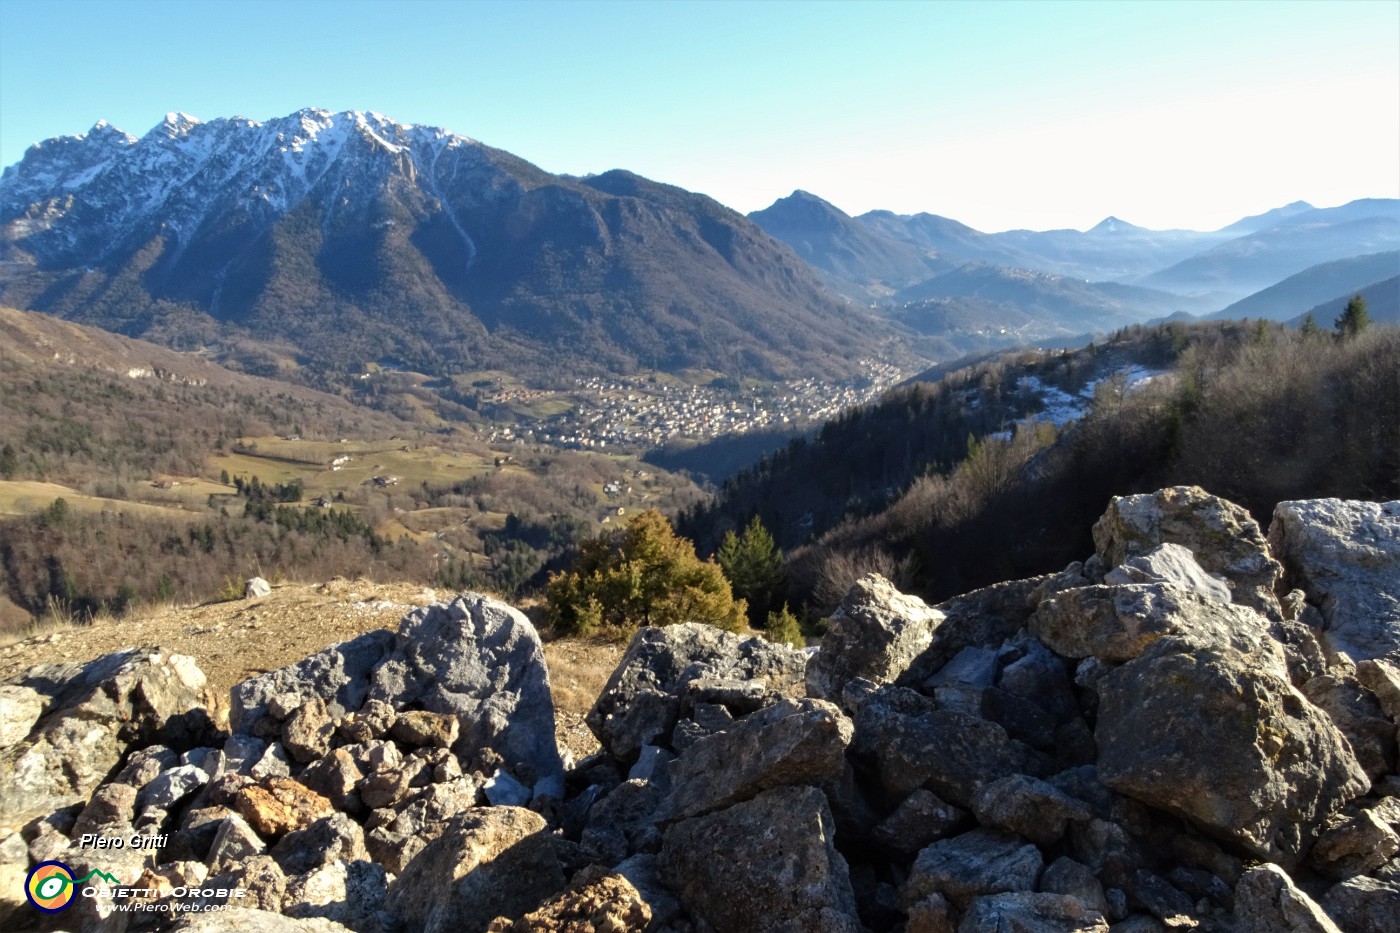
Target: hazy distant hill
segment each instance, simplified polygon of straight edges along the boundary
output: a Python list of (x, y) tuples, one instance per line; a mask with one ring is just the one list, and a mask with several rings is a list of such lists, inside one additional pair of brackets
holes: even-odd
[(789, 245), (801, 258), (829, 275), (842, 291), (858, 293), (886, 291), (920, 281), (939, 271), (951, 268), (952, 264), (936, 256), (934, 251), (884, 234), (860, 223), (831, 204), (807, 192), (798, 190), (767, 208), (750, 213), (748, 217), (770, 235)]
[(739, 376), (848, 371), (852, 357), (872, 353), (879, 327), (832, 297), (807, 267), (750, 221), (708, 198), (619, 171), (584, 179), (550, 175), (518, 157), (437, 128), (403, 125), (373, 113), (306, 110), (264, 124), (238, 118), (203, 122), (174, 114), (140, 140), (102, 123), (86, 135), (38, 143), (0, 178), (0, 300), (133, 334), (197, 343), (215, 335), (214, 321), (235, 325), (260, 338), (291, 342), (310, 363), (351, 370), (370, 360), (400, 361), (431, 372), (500, 367), (547, 377), (578, 370), (707, 367)]
[(1186, 260), (1140, 279), (1138, 284), (1183, 293), (1234, 291), (1241, 297), (1324, 262), (1393, 250), (1400, 246), (1400, 200), (1366, 199), (1333, 208), (1301, 211), (1256, 232), (1224, 242)]
[(1233, 304), (1210, 316), (1216, 318), (1264, 317), (1273, 320), (1287, 320), (1342, 292), (1354, 292), (1380, 280), (1400, 274), (1400, 251), (1391, 251), (1337, 260), (1311, 267)]
[(1375, 324), (1400, 324), (1400, 276), (1393, 276), (1388, 279), (1348, 291), (1344, 294), (1322, 303), (1290, 321), (1293, 326), (1300, 326), (1308, 313), (1312, 314), (1316, 324), (1323, 329), (1331, 328), (1352, 297), (1358, 294), (1366, 300), (1368, 315)]

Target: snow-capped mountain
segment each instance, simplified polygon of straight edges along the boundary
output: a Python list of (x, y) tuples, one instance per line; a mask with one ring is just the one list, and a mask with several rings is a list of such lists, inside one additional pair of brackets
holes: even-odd
[(0, 300), (141, 335), (210, 326), (209, 318), (242, 326), (258, 336), (293, 341), (307, 357), (335, 365), (390, 357), (441, 370), (491, 365), (553, 366), (567, 359), (618, 370), (702, 365), (725, 371), (790, 372), (858, 354), (871, 348), (870, 327), (830, 297), (807, 267), (745, 218), (708, 198), (617, 171), (582, 179), (551, 175), (515, 156), (439, 128), (401, 124), (375, 113), (306, 110), (262, 123), (240, 118), (203, 121), (173, 113), (139, 140), (103, 122), (84, 135), (38, 143), (0, 177)]

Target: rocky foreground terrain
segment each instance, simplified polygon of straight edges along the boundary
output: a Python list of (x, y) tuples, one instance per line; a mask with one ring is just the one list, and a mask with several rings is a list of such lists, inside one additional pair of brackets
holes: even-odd
[[(1000, 584), (931, 607), (873, 575), (855, 585), (812, 655), (695, 624), (639, 632), (585, 718), (602, 750), (577, 762), (559, 751), (546, 657), (533, 627), (516, 609), (475, 593), (410, 610), (394, 632), (374, 629), (211, 696), (208, 677), (190, 657), (145, 648), (31, 668), (0, 687), (0, 927), (68, 930), (447, 931), (1024, 931), (1400, 931), (1400, 787), (1400, 505), (1326, 500), (1280, 503), (1266, 536), (1244, 510), (1190, 486), (1114, 500), (1094, 528), (1095, 554), (1055, 575)], [(51, 914), (25, 903), (26, 875), (45, 862), (77, 883), (49, 883)]]

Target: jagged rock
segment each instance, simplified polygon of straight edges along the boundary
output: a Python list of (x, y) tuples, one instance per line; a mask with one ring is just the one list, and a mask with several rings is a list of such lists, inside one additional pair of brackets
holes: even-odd
[(168, 810), (205, 786), (210, 781), (210, 775), (200, 768), (189, 764), (176, 767), (162, 773), (142, 788), (138, 797), (137, 810), (144, 810), (150, 807), (156, 807)]
[(377, 915), (381, 912), (386, 895), (387, 880), (383, 867), (367, 861), (351, 861), (335, 860), (319, 866), (301, 875), (288, 879), (281, 910), (284, 914), (298, 918), (322, 918), (342, 923), (354, 930), (377, 929), (380, 925)]
[(361, 709), (368, 695), (370, 674), (390, 652), (395, 637), (387, 631), (373, 631), (346, 642), (327, 647), (301, 661), (238, 684), (231, 690), (230, 723), (235, 732), (266, 738), (280, 737), (281, 723), (269, 707), (270, 703), (287, 695), (303, 700), (312, 696), (320, 697), (331, 719), (342, 718), (348, 711)]
[(407, 745), (416, 746), (432, 746), (440, 748), (451, 748), (459, 736), (460, 725), (457, 715), (449, 713), (435, 713), (424, 710), (404, 711), (398, 714), (390, 730), (393, 738)]
[(452, 818), (443, 832), (408, 863), (391, 890), (385, 905), (402, 928), (431, 933), (483, 931), (496, 916), (522, 917), (565, 888), (565, 880), (543, 817), (530, 811), (514, 807), (473, 808)]
[(391, 703), (397, 710), (416, 707), (432, 712), (455, 715), (464, 727), (452, 749), (467, 760), (488, 749), (498, 754), (514, 775), (533, 788), (535, 793), (562, 797), (563, 770), (555, 740), (553, 703), (541, 644), (533, 626), (523, 614), (504, 603), (479, 594), (467, 594), (450, 602), (417, 609), (403, 618), (391, 655), (375, 670), (369, 697)]
[(1169, 639), (1186, 649), (1232, 649), (1257, 658), (1286, 679), (1287, 664), (1280, 646), (1269, 636), (1269, 622), (1252, 609), (1221, 603), (1169, 585), (1154, 583), (1087, 587), (1064, 591), (1042, 602), (1031, 621), (1029, 630), (1054, 652), (1074, 660), (1091, 656), (1110, 662), (1132, 661), (1161, 639)]
[(373, 773), (367, 776), (356, 785), (356, 790), (365, 806), (374, 809), (393, 807), (408, 797), (412, 791), (410, 774), (403, 770), (387, 770)]
[(518, 780), (508, 771), (503, 768), (499, 768), (483, 785), (483, 791), (489, 802), (494, 806), (525, 806), (529, 804), (533, 795), (530, 788)]
[(1207, 832), (1230, 840), (1260, 857), (1292, 867), (1303, 856), (1325, 819), (1335, 810), (1370, 787), (1346, 740), (1324, 714), (1311, 705), (1275, 670), (1259, 667), (1257, 660), (1227, 649), (1178, 653), (1170, 639), (1103, 677), (1098, 683), (1099, 707), (1095, 736), (1099, 747), (1098, 777), (1105, 786), (1186, 819)]
[(180, 758), (172, 749), (156, 744), (130, 752), (122, 769), (111, 779), (111, 783), (129, 784), (139, 790), (155, 779), (163, 772), (178, 765)]
[(856, 676), (879, 684), (894, 682), (931, 643), (934, 631), (945, 617), (917, 597), (900, 593), (891, 582), (878, 574), (867, 574), (856, 582), (831, 618), (820, 650), (808, 663), (805, 677), (808, 696), (839, 703), (846, 684)]
[(875, 840), (901, 853), (912, 854), (964, 827), (971, 819), (971, 815), (965, 810), (943, 800), (931, 791), (921, 788), (914, 791), (887, 817), (875, 828), (872, 835)]
[(220, 874), (207, 879), (206, 888), (232, 890), (241, 889), (247, 892), (245, 901), (240, 899), (240, 906), (264, 911), (281, 912), (287, 887), (286, 875), (274, 859), (267, 855), (254, 855), (236, 863)]
[(631, 881), (598, 865), (579, 872), (567, 889), (536, 910), (518, 919), (497, 918), (488, 928), (491, 933), (581, 933), (586, 930), (599, 931), (638, 931), (647, 929), (652, 920), (651, 909)]
[(644, 780), (657, 785), (663, 793), (669, 793), (671, 785), (670, 769), (677, 756), (665, 749), (654, 746), (643, 746), (639, 753), (638, 759), (629, 770), (627, 776), (627, 780)]
[(1384, 810), (1363, 807), (1334, 823), (1320, 835), (1309, 856), (1309, 864), (1325, 877), (1338, 882), (1356, 875), (1369, 873), (1385, 864), (1400, 848), (1400, 837), (1383, 818)]
[(1179, 544), (1192, 552), (1197, 564), (1209, 575), (1223, 578), (1231, 587), (1233, 602), (1256, 609), (1271, 619), (1283, 618), (1276, 592), (1283, 570), (1270, 553), (1263, 532), (1245, 509), (1194, 486), (1177, 486), (1159, 490), (1154, 493), (1113, 498), (1104, 514), (1092, 528), (1097, 553), (1106, 568), (1116, 568), (1131, 557), (1142, 555), (1165, 543)]
[(874, 692), (860, 705), (856, 715), (852, 752), (873, 765), (882, 789), (891, 802), (901, 800), (923, 785), (959, 806), (970, 808), (978, 790), (997, 779), (1018, 773), (1042, 774), (1042, 770), (1029, 750), (1012, 741), (1001, 726), (960, 712), (939, 708), (935, 702), (903, 687), (885, 686)]
[(637, 891), (642, 901), (646, 903), (652, 914), (651, 924), (645, 929), (654, 931), (667, 929), (667, 925), (681, 916), (683, 909), (676, 895), (662, 882), (658, 856), (651, 854), (638, 854), (613, 868), (614, 873), (627, 879)]
[(293, 779), (273, 777), (246, 787), (239, 791), (234, 800), (235, 808), (263, 838), (276, 839), (288, 833), (303, 829), (322, 817), (329, 816), (334, 812), (330, 801)]
[(19, 927), (19, 921), (28, 909), (24, 890), (29, 868), (29, 848), (21, 834), (0, 830), (0, 925)]
[(364, 842), (364, 835), (360, 826), (344, 814), (338, 813), (317, 820), (304, 829), (290, 832), (274, 845), (269, 853), (288, 875), (302, 874), (336, 861), (351, 862), (368, 858)]
[(137, 789), (125, 784), (112, 783), (103, 785), (97, 789), (74, 823), (70, 835), (81, 838), (85, 834), (113, 835), (107, 831), (109, 827), (129, 827), (135, 818), (138, 795)]
[(1377, 659), (1366, 659), (1357, 664), (1356, 679), (1368, 689), (1376, 697), (1385, 715), (1400, 726), (1400, 662)]
[(1300, 621), (1283, 620), (1271, 623), (1270, 634), (1283, 648), (1291, 682), (1298, 687), (1327, 672), (1327, 660), (1313, 628)]
[(45, 710), (45, 700), (43, 696), (31, 688), (15, 684), (0, 684), (0, 750), (8, 749), (26, 738)]
[(1193, 928), (1199, 925), (1195, 905), (1192, 898), (1155, 873), (1139, 869), (1134, 875), (1128, 892), (1133, 903), (1145, 910), (1160, 920), (1169, 928)]
[(253, 856), (262, 854), (266, 848), (263, 840), (241, 816), (235, 814), (227, 817), (220, 825), (214, 837), (207, 859), (212, 874), (229, 870), (238, 863)]
[(359, 711), (347, 713), (340, 721), (337, 728), (344, 737), (352, 742), (363, 743), (382, 738), (388, 734), (397, 718), (397, 714), (392, 705), (381, 700), (367, 700)]
[(1019, 648), (1021, 656), (1007, 664), (1001, 671), (996, 681), (997, 688), (1004, 693), (1031, 702), (1046, 712), (1057, 726), (1075, 719), (1080, 712), (1069, 671), (1065, 662), (1036, 640), (1027, 639), (1027, 643)]
[(1388, 882), (1362, 876), (1349, 879), (1333, 886), (1321, 899), (1321, 907), (1345, 933), (1400, 933), (1400, 882)]
[(616, 865), (633, 853), (659, 850), (660, 834), (655, 824), (665, 795), (649, 781), (629, 780), (619, 785), (599, 800), (588, 813), (585, 827), (580, 837), (582, 845), (597, 861), (605, 865)]
[(861, 930), (846, 863), (833, 846), (833, 820), (822, 791), (811, 787), (781, 787), (721, 811), (677, 822), (665, 831), (660, 861), (663, 877), (689, 911), (709, 924), (718, 933), (779, 933), (857, 933)]
[(908, 908), (905, 933), (956, 933), (955, 913), (950, 903), (940, 894), (934, 893)]
[(173, 933), (355, 933), (349, 927), (321, 918), (296, 919), (266, 910), (252, 909), (240, 909), (224, 911), (192, 913), (181, 918), (171, 929)]
[(1200, 567), (1191, 551), (1179, 544), (1165, 543), (1142, 554), (1130, 557), (1121, 564), (1106, 573), (1103, 580), (1104, 584), (1164, 583), (1222, 603), (1232, 602), (1230, 588), (1219, 579), (1208, 574)]
[(1237, 933), (1342, 933), (1336, 925), (1315, 902), (1293, 884), (1287, 873), (1275, 865), (1265, 864), (1248, 871), (1236, 886), (1234, 915)]
[(1395, 724), (1384, 712), (1375, 695), (1355, 678), (1344, 674), (1328, 674), (1312, 678), (1300, 690), (1313, 705), (1323, 710), (1348, 740), (1355, 755), (1368, 777), (1375, 780), (1396, 770), (1397, 749)]
[(1109, 933), (1109, 925), (1101, 912), (1089, 907), (1074, 897), (1049, 893), (1012, 892), (977, 897), (973, 900), (958, 927), (958, 933), (1085, 933)]
[(983, 787), (973, 800), (973, 810), (981, 824), (1015, 833), (1043, 846), (1053, 844), (1063, 836), (1069, 820), (1087, 821), (1093, 814), (1083, 802), (1074, 799), (1053, 786), (1042, 781), (1019, 774), (1000, 779)]
[(646, 627), (638, 631), (585, 720), (606, 750), (629, 766), (647, 743), (666, 747), (678, 720), (687, 713), (680, 696), (690, 682), (703, 679), (741, 683), (754, 681), (766, 697), (801, 692), (807, 657), (806, 653), (757, 638), (746, 639), (706, 624), (688, 623), (663, 627)]
[(343, 747), (335, 750), (306, 768), (299, 776), (299, 780), (309, 788), (327, 798), (336, 809), (351, 814), (358, 814), (365, 809), (365, 805), (356, 788), (365, 776), (357, 765), (352, 752)]
[(1378, 658), (1400, 651), (1400, 502), (1380, 503), (1329, 499), (1277, 503), (1269, 533), (1269, 543), (1287, 571), (1291, 583), (1305, 590), (1309, 601), (1320, 608), (1324, 622), (1321, 640), (1330, 652), (1345, 652), (1355, 661)]
[(1109, 909), (1103, 886), (1089, 867), (1072, 859), (1062, 856), (1049, 865), (1043, 873), (1038, 886), (1042, 892), (1065, 895), (1076, 898), (1087, 907), (1101, 913), (1107, 913)]
[(845, 753), (855, 726), (834, 704), (816, 699), (785, 700), (742, 719), (729, 730), (704, 738), (688, 748), (670, 768), (672, 791), (662, 812), (666, 820), (697, 816), (755, 796), (761, 792), (781, 785), (806, 784), (817, 786), (841, 777)]
[(245, 585), (245, 599), (252, 599), (263, 598), (269, 596), (271, 591), (271, 587), (267, 580), (260, 577), (254, 577), (246, 580)]
[(965, 909), (975, 897), (1006, 892), (1029, 892), (1034, 890), (1044, 864), (1038, 848), (1023, 838), (1003, 831), (980, 828), (952, 838), (934, 842), (919, 853), (901, 890), (901, 899), (907, 905), (917, 904), (933, 893), (941, 894), (958, 907)]
[(206, 708), (205, 677), (191, 658), (136, 649), (101, 657), (87, 664), (44, 665), (28, 670), (20, 684), (48, 698), (49, 709), (25, 741), (0, 753), (0, 772), (8, 776), (0, 785), (0, 811), (14, 818), (43, 813), (85, 798), (114, 771), (129, 748), (161, 743), (179, 749), (203, 745), (214, 729)]
[(395, 810), (377, 810), (366, 823), (366, 847), (374, 860), (383, 864), (392, 873), (399, 874), (413, 857), (441, 834), (451, 818), (476, 806), (481, 800), (481, 786), (467, 778), (450, 784), (438, 784), (425, 789)]
[[(929, 646), (895, 682), (901, 686), (920, 688), (963, 650), (970, 648), (987, 648), (1004, 643), (1022, 629), (1041, 598), (1053, 591), (1064, 588), (1065, 581), (1059, 579), (1060, 575), (1050, 575), (992, 585), (948, 600), (933, 607), (945, 617), (935, 630)], [(1077, 586), (1089, 583), (1072, 570), (1067, 579)]]
[(306, 697), (286, 719), (281, 730), (282, 745), (295, 761), (304, 764), (317, 760), (330, 750), (334, 727), (323, 700), (315, 695)]

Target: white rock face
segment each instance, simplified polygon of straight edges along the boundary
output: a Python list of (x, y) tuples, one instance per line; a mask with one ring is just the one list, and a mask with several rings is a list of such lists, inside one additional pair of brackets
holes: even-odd
[(1382, 503), (1328, 499), (1280, 502), (1275, 510), (1269, 534), (1270, 547), (1284, 566), (1292, 582), (1306, 592), (1308, 600), (1320, 608), (1324, 621), (1321, 641), (1328, 652), (1345, 652), (1355, 661), (1394, 655), (1400, 658), (1400, 501)]

